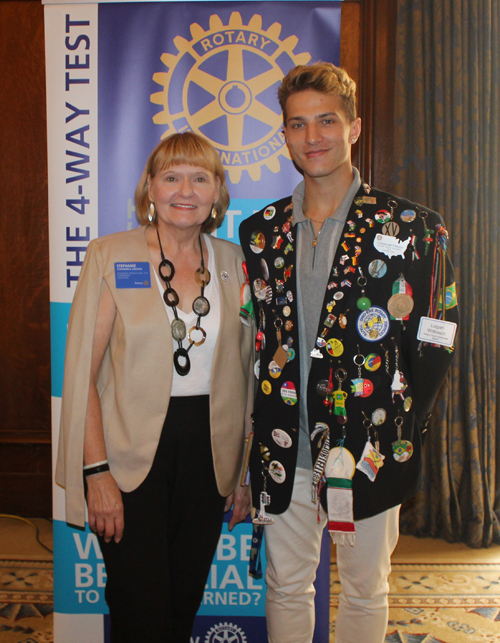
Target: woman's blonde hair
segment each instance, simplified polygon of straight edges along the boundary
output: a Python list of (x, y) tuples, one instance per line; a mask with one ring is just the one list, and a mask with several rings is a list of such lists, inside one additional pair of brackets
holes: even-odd
[(290, 70), (283, 79), (278, 91), (278, 97), (283, 114), (283, 120), (285, 127), (287, 123), (286, 102), (290, 95), (309, 89), (328, 95), (339, 96), (343, 99), (344, 110), (351, 124), (356, 118), (356, 83), (349, 76), (345, 70), (327, 62), (319, 62), (311, 65), (300, 65)]
[(220, 179), (219, 199), (214, 205), (217, 214), (214, 219), (210, 214), (202, 225), (202, 232), (211, 232), (221, 225), (230, 201), (225, 179), (225, 172), (218, 153), (206, 139), (192, 132), (185, 132), (172, 134), (160, 142), (151, 153), (149, 157), (135, 192), (136, 217), (142, 226), (150, 222), (148, 218), (151, 202), (148, 192), (148, 175), (152, 180), (157, 173), (173, 166), (185, 164), (202, 167)]

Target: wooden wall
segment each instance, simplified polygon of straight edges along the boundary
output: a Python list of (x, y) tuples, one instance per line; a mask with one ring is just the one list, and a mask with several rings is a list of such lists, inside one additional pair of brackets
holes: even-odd
[[(0, 1), (0, 67), (2, 71), (2, 90), (0, 102), (0, 357), (0, 513), (49, 517), (51, 513), (51, 462), (49, 276), (45, 84), (43, 10), (40, 0)], [(344, 0), (342, 8), (341, 63), (358, 83), (359, 114), (363, 120), (363, 132), (353, 158), (364, 179), (383, 189), (391, 190), (393, 164), (392, 147), (394, 68), (394, 42), (397, 0)]]
[(0, 512), (37, 516), (51, 516), (50, 386), (49, 297), (47, 172), (43, 7), (39, 1), (0, 2), (0, 63), (2, 82), (0, 107), (0, 346)]

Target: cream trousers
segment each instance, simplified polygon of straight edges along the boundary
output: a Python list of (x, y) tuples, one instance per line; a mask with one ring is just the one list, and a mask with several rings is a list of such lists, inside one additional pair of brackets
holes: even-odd
[[(265, 527), (265, 541), (267, 561), (266, 578), (267, 585), (266, 612), (269, 643), (312, 643), (315, 620), (314, 603), (315, 593), (314, 584), (320, 553), (322, 533), (326, 523), (326, 516), (322, 510), (319, 524), (317, 518), (317, 508), (311, 501), (312, 471), (297, 468), (291, 504), (285, 513), (274, 516), (275, 524)], [(341, 586), (335, 638), (335, 643), (383, 643), (387, 630), (390, 559), (399, 537), (399, 505), (376, 516), (356, 522), (356, 537), (354, 546), (347, 545), (337, 546), (337, 562)]]

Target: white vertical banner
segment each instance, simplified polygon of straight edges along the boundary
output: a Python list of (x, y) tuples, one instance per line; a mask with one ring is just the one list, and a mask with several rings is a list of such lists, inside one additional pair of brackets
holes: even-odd
[[(62, 4), (45, 7), (49, 204), (50, 288), (52, 383), (53, 451), (54, 464), (57, 451), (67, 325), (71, 303), (88, 244), (98, 233), (98, 4)], [(104, 643), (102, 609), (91, 615), (91, 607), (102, 600), (102, 588), (93, 587), (98, 583), (98, 554), (86, 546), (91, 533), (75, 533), (65, 522), (64, 491), (54, 485), (54, 575), (55, 581), (54, 630), (55, 642), (79, 643), (85, 630), (85, 643)], [(72, 583), (60, 582), (66, 576), (72, 577)]]

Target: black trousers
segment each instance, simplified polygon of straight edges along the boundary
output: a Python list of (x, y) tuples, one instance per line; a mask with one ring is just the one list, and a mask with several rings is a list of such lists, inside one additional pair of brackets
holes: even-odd
[(107, 572), (106, 599), (110, 610), (112, 643), (189, 643), (193, 623), (200, 604), (221, 530), (225, 500), (217, 491), (211, 450), (208, 395), (171, 399), (152, 469), (143, 483), (132, 493), (122, 493), (125, 525), (123, 538), (120, 543), (100, 541)]

